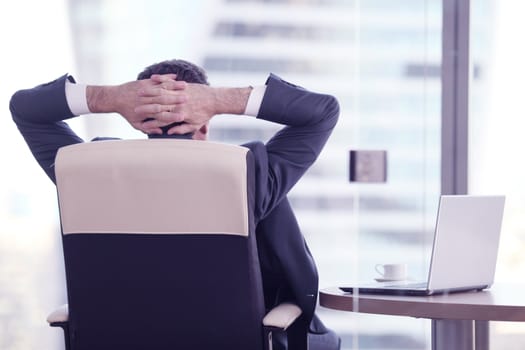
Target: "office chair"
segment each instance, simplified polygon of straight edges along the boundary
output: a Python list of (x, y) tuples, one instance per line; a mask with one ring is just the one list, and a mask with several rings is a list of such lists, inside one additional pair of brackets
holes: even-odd
[[(306, 335), (306, 330), (295, 325), (302, 311), (292, 303), (281, 304), (266, 314), (265, 310), (253, 219), (254, 193), (254, 167), (252, 153), (244, 147), (202, 141), (165, 139), (148, 140), (104, 141), (67, 146), (59, 150), (55, 164), (66, 274), (68, 303), (49, 315), (48, 322), (64, 329), (66, 350), (201, 349), (270, 349), (273, 331), (288, 331), (292, 337)], [(288, 347), (298, 344), (297, 349), (307, 349), (306, 339), (292, 340)]]

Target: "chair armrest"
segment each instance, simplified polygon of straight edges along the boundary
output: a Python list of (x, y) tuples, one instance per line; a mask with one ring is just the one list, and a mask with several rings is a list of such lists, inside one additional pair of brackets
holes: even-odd
[(65, 350), (71, 350), (69, 335), (69, 317), (68, 304), (64, 304), (48, 315), (47, 321), (51, 327), (60, 327), (63, 329), (65, 344)]
[(46, 320), (50, 325), (51, 326), (58, 326), (62, 327), (63, 325), (64, 324), (68, 322), (69, 317), (68, 308), (68, 304), (64, 304), (51, 313), (49, 315)]
[(266, 327), (272, 327), (283, 330), (286, 330), (302, 313), (301, 309), (297, 305), (290, 303), (285, 302), (280, 304), (268, 312), (263, 319), (263, 325)]

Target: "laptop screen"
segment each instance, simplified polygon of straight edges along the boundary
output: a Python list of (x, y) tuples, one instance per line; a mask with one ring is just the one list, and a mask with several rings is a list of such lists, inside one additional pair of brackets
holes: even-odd
[(428, 281), (428, 289), (433, 290), (461, 288), (471, 286), (489, 285), (493, 283), (497, 257), (505, 197), (499, 196), (443, 195), (440, 200)]

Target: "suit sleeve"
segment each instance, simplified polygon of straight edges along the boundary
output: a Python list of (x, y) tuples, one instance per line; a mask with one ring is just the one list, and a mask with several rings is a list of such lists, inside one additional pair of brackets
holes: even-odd
[(51, 180), (55, 183), (54, 165), (55, 157), (59, 148), (84, 141), (63, 121), (75, 116), (70, 110), (67, 103), (65, 92), (65, 84), (67, 79), (74, 82), (73, 78), (65, 75), (53, 81), (30, 89), (17, 91), (12, 97), (10, 103), (10, 109), (13, 119), (36, 160)]
[(259, 113), (258, 118), (284, 125), (286, 126), (275, 134), (265, 145), (266, 154), (259, 158), (263, 161), (258, 170), (262, 177), (258, 194), (263, 200), (258, 202), (259, 219), (264, 217), (268, 213), (282, 200), (318, 157), (336, 124), (339, 116), (339, 105), (335, 97), (329, 95), (311, 92), (283, 80), (272, 74), (268, 79), (266, 90)]

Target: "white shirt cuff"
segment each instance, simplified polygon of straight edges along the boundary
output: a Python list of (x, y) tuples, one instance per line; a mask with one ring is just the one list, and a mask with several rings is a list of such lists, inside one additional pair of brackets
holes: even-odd
[(266, 89), (266, 85), (261, 85), (263, 86), (257, 86), (253, 87), (248, 100), (244, 114), (249, 116), (253, 116), (255, 117), (258, 115), (262, 102)]
[(83, 84), (77, 84), (66, 80), (65, 89), (66, 98), (69, 108), (74, 115), (78, 115), (87, 114), (91, 113), (88, 107), (86, 95), (86, 91), (87, 85)]

